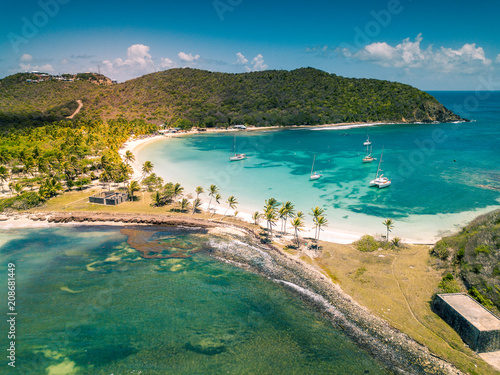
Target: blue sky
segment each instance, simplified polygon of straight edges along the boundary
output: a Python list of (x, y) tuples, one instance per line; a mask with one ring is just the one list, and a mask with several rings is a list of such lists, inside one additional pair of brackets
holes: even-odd
[(233, 73), (268, 69), (293, 69), (309, 66), (347, 77), (383, 79), (411, 84), (423, 90), (500, 90), (500, 5), (498, 1), (488, 0), (472, 3), (461, 0), (449, 1), (409, 0), (333, 1), (193, 0), (176, 1), (126, 0), (60, 0), (20, 1), (3, 0), (0, 28), (0, 77), (23, 71), (38, 70), (55, 74), (98, 71), (120, 82), (149, 73), (174, 67), (189, 67)]

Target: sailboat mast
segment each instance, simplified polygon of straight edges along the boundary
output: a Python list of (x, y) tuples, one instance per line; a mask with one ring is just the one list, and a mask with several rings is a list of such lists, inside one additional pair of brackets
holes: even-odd
[(313, 160), (311, 171), (311, 176), (313, 173), (314, 167), (316, 154), (315, 153)]

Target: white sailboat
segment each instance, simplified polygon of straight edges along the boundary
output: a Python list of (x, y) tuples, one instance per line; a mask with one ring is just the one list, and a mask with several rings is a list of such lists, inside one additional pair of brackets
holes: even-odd
[(372, 157), (372, 146), (370, 145), (371, 146), (367, 146), (366, 153), (365, 157), (363, 159), (363, 163), (370, 163), (376, 159)]
[(382, 174), (379, 173), (382, 172), (381, 168), (381, 164), (383, 160), (383, 149), (381, 155), (379, 162), (375, 180), (370, 181), (370, 187), (374, 187), (376, 186), (379, 188), (383, 188), (387, 187), (391, 185), (391, 180), (387, 177), (386, 177)]
[(235, 136), (234, 134), (233, 143), (233, 156), (232, 156), (228, 159), (231, 161), (236, 161), (243, 160), (247, 158), (247, 155), (242, 153), (236, 153)]
[(366, 146), (370, 146), (371, 144), (370, 140), (369, 139), (369, 135), (367, 135), (367, 139), (364, 143), (363, 145)]
[(313, 160), (311, 171), (310, 178), (310, 180), (316, 180), (322, 177), (322, 174), (318, 174), (320, 173), (314, 171), (314, 167), (316, 154), (315, 153)]

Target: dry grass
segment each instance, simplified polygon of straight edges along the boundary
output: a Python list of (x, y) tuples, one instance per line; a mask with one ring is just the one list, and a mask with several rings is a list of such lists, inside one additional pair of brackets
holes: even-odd
[(360, 252), (351, 245), (342, 245), (323, 242), (321, 255), (315, 259), (316, 265), (354, 299), (380, 317), (386, 320), (393, 326), (427, 347), (436, 355), (454, 364), (463, 371), (472, 374), (500, 374), (482, 360), (477, 354), (465, 346), (458, 334), (431, 310), (431, 299), (442, 276), (440, 272), (430, 266), (429, 246), (415, 245), (398, 251), (381, 250), (370, 253)]

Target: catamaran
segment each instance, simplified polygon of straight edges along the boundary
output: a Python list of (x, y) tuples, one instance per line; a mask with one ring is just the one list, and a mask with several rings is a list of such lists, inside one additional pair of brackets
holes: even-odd
[(375, 180), (370, 181), (370, 187), (374, 187), (376, 186), (379, 188), (383, 188), (387, 187), (391, 185), (391, 180), (387, 177), (386, 177), (382, 174), (379, 173), (383, 170), (381, 170), (381, 164), (383, 160), (383, 149), (381, 155), (379, 162)]
[(229, 158), (230, 161), (236, 161), (243, 160), (247, 158), (247, 155), (242, 153), (236, 153), (235, 139), (235, 135), (234, 134), (233, 143), (233, 151), (234, 155)]
[(310, 180), (316, 180), (322, 177), (322, 174), (318, 174), (320, 173), (314, 171), (314, 166), (316, 154), (315, 153), (313, 160), (312, 168), (311, 169)]

